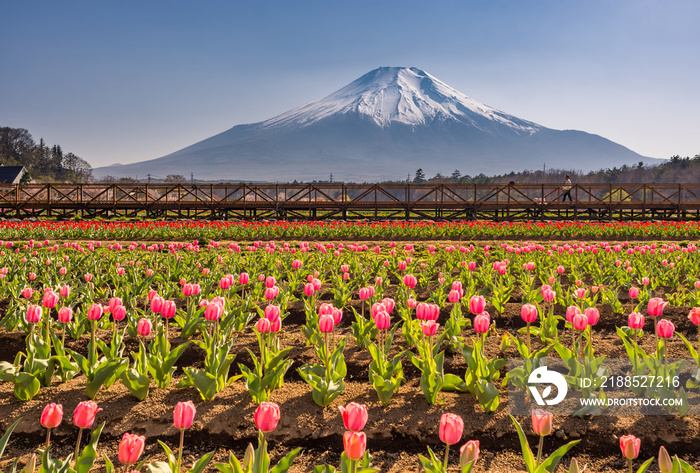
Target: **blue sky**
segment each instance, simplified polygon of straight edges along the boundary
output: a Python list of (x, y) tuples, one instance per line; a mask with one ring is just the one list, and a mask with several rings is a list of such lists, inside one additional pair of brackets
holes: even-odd
[(604, 136), (646, 156), (666, 158), (673, 155), (690, 156), (700, 153), (700, 33), (700, 2), (693, 0), (644, 0), (440, 1), (382, 0), (337, 2), (329, 1), (120, 0), (116, 1), (5, 1), (0, 22), (0, 126), (27, 128), (37, 141), (42, 138), (80, 156), (96, 167), (157, 158), (242, 123), (261, 121), (329, 94), (378, 66), (416, 66), (471, 97), (510, 114), (556, 129), (577, 129)]

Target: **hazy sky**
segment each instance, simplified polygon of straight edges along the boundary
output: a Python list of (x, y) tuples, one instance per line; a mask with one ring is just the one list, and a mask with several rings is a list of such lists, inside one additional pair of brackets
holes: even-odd
[(0, 18), (0, 126), (27, 128), (33, 136), (79, 155), (95, 167), (157, 158), (239, 124), (257, 122), (325, 96), (378, 66), (417, 66), (472, 98), (505, 112), (556, 129), (577, 129), (601, 135), (650, 157), (691, 156), (700, 153), (700, 0), (413, 1), (409, 0), (329, 1), (140, 0), (88, 1), (4, 1)]

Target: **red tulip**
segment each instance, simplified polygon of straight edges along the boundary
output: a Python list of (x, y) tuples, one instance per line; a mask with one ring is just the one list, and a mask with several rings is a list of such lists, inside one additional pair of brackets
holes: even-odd
[(90, 428), (94, 421), (97, 413), (102, 410), (94, 401), (84, 401), (79, 403), (74, 411), (73, 424), (82, 429)]
[(61, 404), (51, 403), (46, 405), (42, 413), (40, 421), (42, 426), (49, 429), (57, 427), (61, 423), (63, 415), (63, 409)]
[(549, 435), (552, 431), (553, 415), (550, 413), (541, 409), (536, 409), (532, 411), (532, 417), (533, 429), (535, 433), (541, 436)]
[(145, 437), (134, 434), (125, 433), (119, 445), (118, 454), (119, 462), (129, 464), (134, 464), (138, 462), (139, 458), (143, 452), (145, 445)]
[(464, 425), (462, 418), (456, 414), (446, 413), (441, 416), (439, 427), (439, 437), (441, 441), (449, 445), (457, 444), (461, 439), (463, 431)]
[(641, 440), (637, 438), (633, 435), (626, 435), (620, 437), (620, 446), (623, 456), (629, 460), (632, 460), (638, 457), (640, 446)]
[(277, 404), (270, 402), (261, 402), (254, 414), (254, 420), (257, 428), (264, 432), (270, 432), (275, 429), (280, 419), (280, 409)]
[(363, 432), (346, 431), (343, 437), (344, 451), (347, 457), (352, 460), (358, 460), (363, 457), (366, 449), (366, 434)]
[(174, 410), (173, 415), (173, 420), (174, 426), (178, 429), (188, 429), (192, 425), (194, 417), (196, 413), (196, 408), (192, 401), (188, 401), (186, 402), (178, 402)]
[(345, 427), (348, 431), (361, 431), (364, 427), (368, 419), (368, 413), (365, 405), (352, 402), (345, 406), (338, 406), (341, 413)]

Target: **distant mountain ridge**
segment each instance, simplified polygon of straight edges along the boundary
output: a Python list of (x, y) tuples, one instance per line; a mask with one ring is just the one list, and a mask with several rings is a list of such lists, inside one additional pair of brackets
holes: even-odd
[(96, 168), (92, 173), (97, 177), (109, 175), (117, 177), (180, 174), (206, 180), (276, 181), (325, 180), (332, 174), (336, 180), (365, 181), (401, 180), (421, 167), (428, 176), (460, 170), (464, 174), (497, 174), (546, 166), (585, 171), (642, 162), (649, 164), (661, 161), (645, 157), (602, 137), (575, 130), (555, 130), (502, 112), (472, 99), (418, 68), (382, 67), (370, 72), (328, 96), (259, 123), (240, 125), (163, 157), (143, 162)]

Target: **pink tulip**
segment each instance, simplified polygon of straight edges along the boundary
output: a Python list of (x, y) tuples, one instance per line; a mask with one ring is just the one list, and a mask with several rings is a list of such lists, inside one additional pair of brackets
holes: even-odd
[(270, 300), (274, 299), (279, 293), (279, 288), (276, 286), (270, 288), (266, 288), (264, 294), (265, 299), (269, 301)]
[(363, 300), (368, 300), (371, 296), (370, 297), (370, 292), (368, 288), (361, 288), (359, 291), (359, 299), (365, 301)]
[(456, 414), (446, 413), (441, 416), (439, 427), (439, 437), (441, 441), (449, 445), (453, 445), (459, 442), (462, 436), (464, 425), (462, 418)]
[(275, 429), (280, 419), (280, 409), (277, 404), (270, 402), (262, 402), (257, 408), (254, 414), (254, 420), (257, 428), (264, 432), (271, 432)]
[(660, 298), (651, 298), (648, 303), (648, 314), (651, 316), (659, 316), (663, 315), (663, 311), (664, 307), (669, 303)]
[(408, 274), (404, 276), (403, 281), (404, 285), (409, 288), (412, 289), (417, 285), (417, 279), (414, 275), (410, 274)]
[(459, 291), (455, 290), (451, 290), (448, 295), (448, 301), (454, 304), (459, 302), (461, 298), (461, 295)]
[(409, 298), (406, 302), (407, 307), (412, 309), (417, 307), (418, 302), (417, 301), (417, 300), (413, 298)]
[(532, 417), (533, 429), (536, 434), (542, 436), (547, 436), (552, 432), (553, 416), (552, 414), (548, 412), (541, 409), (536, 409), (532, 411)]
[(270, 321), (271, 323), (275, 321), (280, 318), (281, 314), (281, 311), (279, 306), (273, 305), (268, 305), (265, 309), (264, 313), (264, 317)]
[(86, 429), (91, 427), (98, 412), (102, 410), (94, 401), (83, 401), (77, 405), (74, 411), (73, 424), (82, 429)]
[(149, 336), (152, 330), (152, 324), (150, 320), (146, 318), (140, 318), (137, 324), (137, 331), (138, 335), (145, 337)]
[(108, 305), (107, 312), (112, 313), (116, 307), (124, 305), (123, 304), (122, 299), (118, 297), (112, 297), (114, 298), (110, 298)]
[(352, 431), (361, 431), (364, 427), (368, 419), (368, 413), (365, 405), (352, 402), (345, 406), (338, 406), (346, 429)]
[(647, 277), (643, 277), (642, 279), (642, 283), (645, 287), (646, 286), (650, 285), (650, 279)]
[(632, 460), (638, 457), (640, 446), (641, 440), (637, 438), (633, 435), (625, 435), (620, 437), (620, 446), (623, 456), (629, 460)]
[(329, 333), (333, 331), (334, 324), (334, 320), (332, 314), (324, 314), (319, 317), (319, 329), (321, 333)]
[(657, 335), (662, 338), (670, 338), (674, 335), (675, 328), (674, 324), (666, 319), (662, 319), (658, 321), (657, 328)]
[(374, 320), (376, 326), (378, 330), (387, 330), (391, 327), (391, 322), (390, 315), (386, 312), (382, 311), (378, 312)]
[(636, 299), (639, 295), (640, 291), (638, 287), (632, 286), (629, 290), (629, 297), (632, 299)]
[(568, 306), (570, 307), (567, 307), (565, 318), (566, 316), (566, 321), (570, 323), (573, 323), (574, 316), (581, 313), (579, 308), (576, 306)]
[(135, 464), (138, 462), (139, 458), (143, 452), (145, 445), (145, 437), (134, 434), (125, 433), (123, 436), (118, 449), (118, 458), (121, 463), (131, 464)]
[(186, 402), (178, 402), (174, 410), (173, 415), (173, 422), (175, 427), (182, 430), (190, 428), (193, 422), (194, 417), (196, 413), (196, 408), (192, 401), (188, 401)]
[(582, 299), (586, 297), (587, 291), (585, 288), (577, 288), (574, 292), (575, 297)]
[(112, 313), (112, 317), (116, 320), (122, 320), (125, 318), (126, 314), (126, 307), (122, 305), (120, 305), (113, 308)]
[(268, 288), (272, 288), (274, 287), (276, 283), (276, 279), (272, 276), (268, 276), (265, 280), (265, 287)]
[(588, 318), (583, 314), (578, 313), (574, 316), (572, 321), (574, 329), (577, 330), (582, 331), (586, 329), (588, 325)]
[(93, 276), (92, 274), (88, 273), (87, 272), (84, 276), (84, 280), (87, 282), (90, 282), (92, 280)]
[(688, 315), (688, 319), (696, 326), (700, 325), (700, 307), (695, 307), (690, 310), (690, 311)]
[(262, 318), (257, 321), (256, 326), (256, 330), (260, 333), (266, 333), (270, 332), (271, 324), (270, 320), (269, 320), (265, 318)]
[(63, 414), (63, 408), (61, 404), (51, 403), (46, 405), (42, 413), (40, 420), (42, 426), (49, 429), (57, 427), (62, 422)]
[(479, 440), (470, 440), (461, 447), (460, 452), (460, 466), (465, 466), (470, 463), (475, 464), (478, 459), (480, 451), (479, 446)]
[(538, 317), (537, 307), (532, 304), (524, 304), (521, 308), (521, 318), (527, 323), (531, 323), (536, 321)]
[(346, 456), (351, 460), (358, 460), (363, 457), (366, 449), (366, 434), (362, 432), (345, 431), (343, 438), (344, 450)]
[(26, 318), (27, 322), (32, 324), (39, 323), (41, 319), (42, 313), (42, 307), (38, 305), (29, 305), (27, 309)]
[(49, 309), (53, 309), (57, 304), (59, 299), (59, 295), (50, 289), (45, 291), (42, 298), (42, 305)]
[(591, 325), (596, 325), (600, 317), (598, 309), (591, 307), (585, 309), (584, 314), (586, 316), (588, 325), (593, 326)]
[(545, 302), (553, 302), (556, 296), (556, 292), (551, 289), (548, 289), (542, 292), (542, 294), (543, 298)]
[(161, 314), (164, 318), (169, 319), (174, 318), (176, 311), (176, 305), (175, 301), (171, 300), (163, 301), (163, 305), (161, 309)]
[(473, 326), (476, 333), (486, 333), (490, 326), (490, 315), (486, 312), (477, 315), (474, 319)]
[(156, 295), (151, 299), (150, 303), (150, 307), (152, 312), (155, 313), (160, 313), (162, 310), (165, 300), (163, 297)]
[(440, 324), (439, 324), (432, 320), (428, 320), (428, 321), (420, 323), (420, 326), (424, 335), (427, 336), (433, 336), (435, 335)]
[(249, 274), (245, 272), (243, 272), (239, 274), (239, 284), (244, 285), (248, 284), (249, 280)]
[(322, 303), (319, 307), (318, 312), (319, 316), (324, 315), (332, 315), (333, 311), (334, 308), (332, 304), (326, 303)]
[(22, 290), (21, 295), (26, 299), (30, 299), (33, 295), (34, 291), (32, 288), (26, 287)]
[(469, 304), (469, 309), (472, 314), (476, 315), (481, 313), (484, 311), (486, 303), (484, 296), (475, 296), (470, 297)]
[(628, 326), (632, 329), (642, 329), (644, 326), (645, 320), (644, 316), (640, 313), (636, 312), (632, 312), (628, 317)]
[[(222, 277), (219, 282), (219, 286), (221, 290), (228, 290), (232, 284), (230, 279), (226, 277)], [(192, 294), (188, 294), (185, 292), (190, 290), (186, 286), (184, 287), (183, 288), (183, 295), (187, 296)]]
[(387, 313), (391, 314), (393, 311), (395, 307), (395, 303), (394, 299), (390, 298), (383, 298), (381, 302), (384, 306), (385, 308)]
[(210, 303), (206, 306), (204, 316), (205, 320), (211, 321), (215, 321), (221, 318), (223, 310), (223, 305), (216, 303)]
[(70, 286), (66, 285), (64, 285), (59, 289), (59, 293), (60, 297), (65, 298), (69, 297), (71, 292), (71, 290)]
[(58, 312), (58, 321), (64, 323), (70, 323), (71, 320), (73, 315), (73, 310), (69, 307), (61, 307)]

